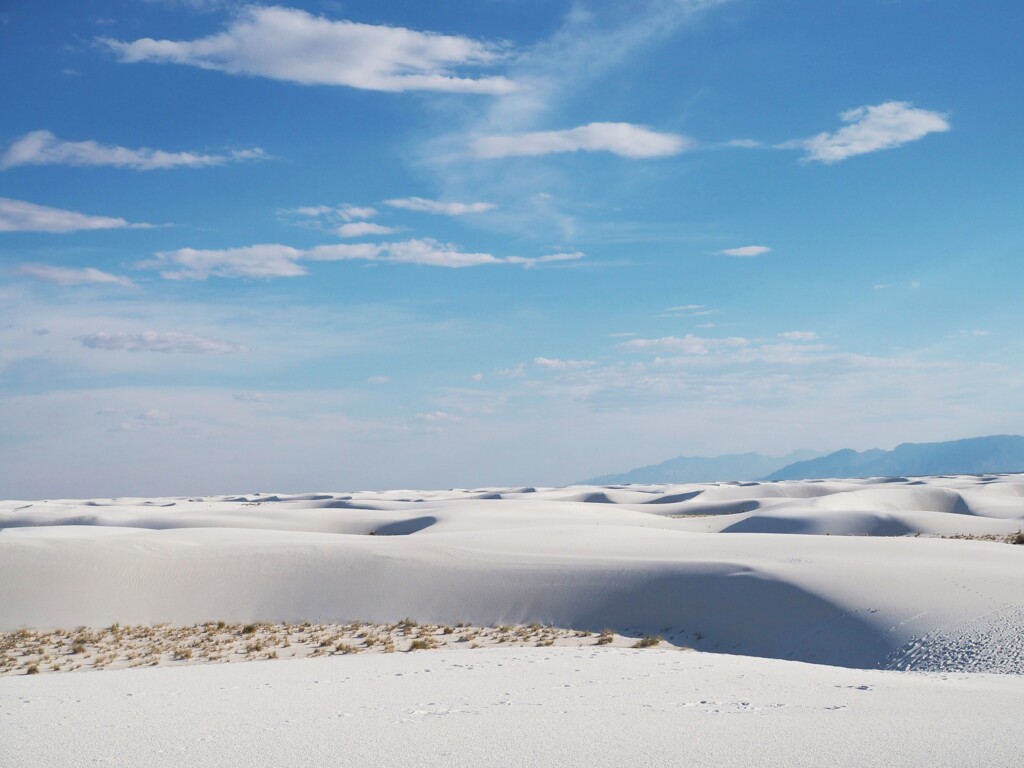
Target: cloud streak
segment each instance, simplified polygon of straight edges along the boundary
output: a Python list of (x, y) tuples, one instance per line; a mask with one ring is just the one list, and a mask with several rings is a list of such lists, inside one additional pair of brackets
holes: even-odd
[(842, 113), (839, 118), (848, 125), (833, 133), (822, 133), (810, 138), (786, 144), (784, 148), (800, 147), (807, 151), (802, 162), (817, 162), (833, 164), (854, 156), (897, 147), (920, 139), (929, 134), (951, 130), (951, 125), (946, 114), (913, 107), (909, 102), (890, 101), (878, 105), (858, 107)]
[(419, 197), (410, 197), (408, 198), (392, 199), (384, 201), (385, 205), (401, 209), (440, 215), (457, 216), (485, 212), (496, 208), (494, 204), (486, 202), (474, 202), (470, 203), (438, 201)]
[(163, 332), (147, 331), (139, 334), (113, 334), (101, 332), (75, 336), (74, 340), (86, 348), (111, 351), (152, 352), (167, 354), (181, 353), (188, 354), (226, 354), (249, 351), (245, 346), (218, 339), (175, 332)]
[(235, 75), (257, 76), (303, 84), (345, 86), (368, 90), (396, 92), (414, 90), (494, 94), (511, 93), (516, 85), (503, 76), (474, 77), (457, 74), (457, 69), (490, 65), (504, 58), (505, 50), (501, 45), (473, 40), (466, 37), (423, 32), (403, 28), (330, 20), (295, 8), (251, 6), (244, 9), (219, 33), (189, 41), (159, 40), (145, 37), (128, 43), (103, 37), (100, 41), (127, 63), (146, 62), (184, 64)]
[(126, 277), (112, 274), (91, 267), (83, 268), (70, 268), (36, 264), (26, 264), (18, 268), (15, 272), (20, 275), (63, 286), (71, 286), (89, 284), (111, 284), (129, 287), (134, 285), (133, 281)]
[(0, 197), (0, 232), (39, 232), (64, 233), (85, 230), (94, 230), (147, 227), (151, 225), (145, 224), (133, 224), (122, 218), (98, 216), (94, 216), (78, 212), (45, 206), (9, 198)]
[(721, 250), (717, 254), (735, 257), (756, 257), (768, 253), (772, 251), (771, 247), (756, 245), (751, 245)]
[(170, 152), (145, 148), (133, 149), (119, 146), (103, 145), (91, 140), (74, 142), (61, 140), (48, 130), (38, 130), (24, 135), (13, 142), (0, 158), (0, 169), (5, 170), (18, 166), (33, 165), (106, 166), (144, 171), (185, 167), (194, 168), (215, 166), (233, 162), (256, 161), (266, 159), (265, 153), (259, 148), (234, 151), (227, 154), (203, 154), (191, 152)]
[(262, 244), (238, 248), (209, 250), (187, 248), (157, 253), (154, 259), (139, 263), (140, 267), (159, 270), (163, 278), (181, 280), (204, 280), (210, 277), (244, 277), (261, 279), (307, 275), (303, 261), (360, 261), (410, 264), (451, 268), (461, 268), (493, 264), (512, 264), (530, 267), (546, 263), (581, 259), (585, 255), (580, 252), (555, 253), (537, 257), (506, 256), (499, 257), (489, 253), (466, 252), (453, 245), (430, 239), (414, 239), (405, 241), (386, 243), (361, 243), (322, 245), (307, 250), (279, 244)]
[(694, 147), (692, 140), (677, 134), (656, 132), (644, 127), (628, 123), (612, 122), (599, 122), (565, 130), (532, 132), (480, 137), (473, 144), (473, 152), (477, 157), (487, 159), (517, 156), (537, 156), (557, 153), (606, 151), (623, 157), (636, 159), (671, 156)]

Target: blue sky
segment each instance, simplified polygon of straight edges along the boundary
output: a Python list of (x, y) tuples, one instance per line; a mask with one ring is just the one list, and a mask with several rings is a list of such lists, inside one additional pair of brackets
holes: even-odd
[(359, 2), (310, 1), (274, 6), (207, 0), (59, 2), (0, 3), (0, 460), (3, 496), (35, 497), (563, 483), (683, 455), (871, 447), (1024, 430), (1021, 275), (1024, 100), (1014, 90), (1023, 66), (1024, 9), (1008, 0), (975, 5), (939, 0), (730, 0)]

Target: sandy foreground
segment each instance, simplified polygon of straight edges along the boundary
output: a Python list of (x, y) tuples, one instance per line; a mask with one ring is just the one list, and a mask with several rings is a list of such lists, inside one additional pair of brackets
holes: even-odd
[[(756, 483), (247, 495), (196, 498), (0, 501), (0, 666), (0, 765), (225, 765), (277, 764), (478, 765), (661, 765), (685, 759), (734, 765), (1018, 765), (1024, 742), (1015, 718), (1024, 706), (1024, 547), (1008, 544), (1024, 526), (1024, 475)], [(650, 634), (665, 638), (653, 648), (631, 648)]]

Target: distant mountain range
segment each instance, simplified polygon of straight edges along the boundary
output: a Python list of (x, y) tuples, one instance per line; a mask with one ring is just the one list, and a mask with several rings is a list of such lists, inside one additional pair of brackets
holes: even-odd
[(680, 483), (740, 480), (750, 480), (763, 477), (794, 463), (820, 456), (820, 452), (801, 450), (780, 457), (766, 456), (756, 453), (731, 454), (716, 457), (682, 456), (668, 460), (660, 464), (640, 467), (624, 473), (601, 476), (583, 482), (594, 485)]
[(787, 480), (804, 479), (1024, 472), (1024, 436), (996, 435), (942, 442), (901, 444), (891, 451), (872, 449), (861, 452), (845, 449), (824, 455), (810, 450), (797, 451), (779, 458), (755, 453), (732, 454), (715, 457), (678, 457), (659, 464), (637, 468), (624, 473), (601, 476), (583, 482), (596, 485), (677, 483), (751, 480)]
[(1000, 473), (1024, 471), (1024, 437), (1011, 435), (996, 435), (942, 442), (916, 444), (912, 443), (901, 444), (891, 451), (873, 449), (861, 452), (846, 449), (813, 459), (794, 463), (774, 471), (766, 476), (766, 480), (807, 479), (857, 477)]

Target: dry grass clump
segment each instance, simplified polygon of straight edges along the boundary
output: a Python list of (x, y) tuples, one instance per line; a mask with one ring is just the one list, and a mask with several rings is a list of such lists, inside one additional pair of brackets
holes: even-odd
[(1010, 535), (992, 534), (956, 534), (937, 537), (946, 539), (961, 540), (988, 541), (1004, 543), (1015, 545), (1024, 545), (1024, 529)]
[(409, 618), (393, 623), (370, 623), (359, 621), (343, 623), (237, 623), (210, 621), (190, 626), (155, 625), (151, 626), (111, 625), (103, 628), (77, 627), (71, 630), (38, 631), (26, 628), (0, 635), (0, 674), (33, 674), (98, 669), (297, 658), (364, 653), (389, 653), (451, 648), (541, 647), (622, 644), (623, 639), (606, 630), (591, 641), (592, 632), (552, 627), (536, 622), (526, 625), (471, 626), (467, 621), (456, 624), (427, 624)]
[(663, 639), (660, 635), (646, 635), (638, 640), (633, 646), (635, 648), (647, 648), (659, 646)]

